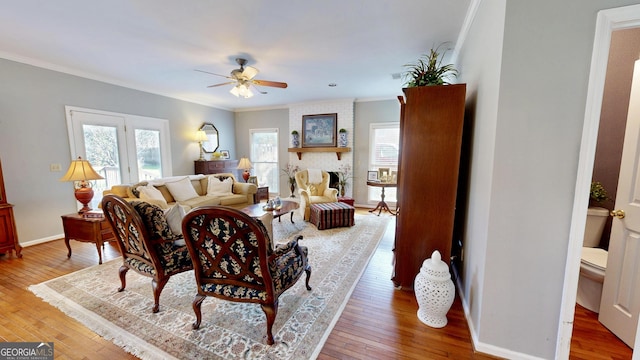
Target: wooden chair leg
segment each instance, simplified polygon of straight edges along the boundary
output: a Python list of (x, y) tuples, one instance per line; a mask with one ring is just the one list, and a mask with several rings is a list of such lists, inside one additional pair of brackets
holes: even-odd
[(159, 310), (159, 303), (160, 295), (162, 291), (169, 279), (169, 277), (165, 277), (167, 278), (163, 278), (158, 281), (154, 278), (152, 281), (152, 285), (154, 297), (154, 306), (152, 310), (153, 313), (157, 313)]
[(305, 282), (306, 288), (308, 291), (312, 290), (312, 289), (309, 284), (309, 282), (311, 274), (311, 266), (309, 265), (308, 264), (305, 268), (306, 277)]
[(118, 290), (118, 292), (122, 292), (125, 289), (126, 285), (126, 274), (129, 269), (128, 267), (123, 265), (119, 269), (119, 275), (121, 283), (121, 287)]
[(192, 304), (193, 309), (196, 316), (196, 321), (192, 324), (192, 328), (194, 329), (198, 329), (200, 325), (201, 321), (201, 305), (206, 296), (198, 294), (197, 294), (194, 299), (193, 303)]
[(274, 345), (274, 340), (272, 332), (272, 328), (276, 318), (278, 305), (278, 300), (276, 299), (273, 304), (267, 304), (261, 303), (262, 310), (263, 310), (266, 316), (267, 322), (267, 341), (268, 345)]

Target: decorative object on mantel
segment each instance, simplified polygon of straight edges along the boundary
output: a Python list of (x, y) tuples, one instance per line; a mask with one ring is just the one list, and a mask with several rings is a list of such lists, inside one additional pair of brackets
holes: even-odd
[(403, 74), (403, 78), (406, 80), (405, 85), (407, 88), (413, 87), (451, 84), (446, 80), (451, 77), (457, 77), (458, 70), (454, 68), (453, 64), (442, 65), (442, 58), (447, 51), (443, 52), (441, 58), (439, 51), (440, 47), (444, 45), (444, 43), (434, 49), (430, 49), (429, 54), (425, 54), (414, 63), (403, 65), (408, 70)]
[(299, 133), (297, 130), (293, 130), (291, 133), (292, 147), (296, 148), (300, 147), (300, 144)]
[(339, 176), (339, 182), (340, 190), (339, 188), (340, 196), (344, 197), (346, 192), (346, 188), (348, 185), (348, 180), (352, 178), (351, 171), (351, 166), (348, 164), (344, 164), (339, 167), (338, 178)]
[(105, 179), (94, 171), (90, 163), (86, 160), (84, 160), (79, 156), (77, 160), (72, 161), (67, 172), (59, 181), (71, 181), (75, 182), (75, 192), (74, 192), (76, 199), (84, 206), (77, 212), (81, 214), (92, 209), (88, 205), (91, 201), (94, 195), (94, 192), (88, 180), (94, 180)]
[(342, 128), (339, 131), (339, 146), (342, 147), (346, 147), (347, 145), (347, 133), (346, 129)]
[(202, 130), (198, 130), (196, 133), (196, 141), (199, 143), (200, 153), (199, 161), (203, 161), (205, 160), (204, 155), (203, 143), (209, 140), (208, 139), (206, 132)]
[(248, 171), (252, 168), (252, 164), (248, 158), (244, 157), (240, 160), (238, 167), (238, 169), (243, 169), (244, 171), (242, 175), (243, 178), (247, 183), (250, 176), (250, 172)]
[(431, 258), (424, 261), (420, 270), (415, 279), (414, 288), (415, 294), (419, 307), (417, 314), (420, 321), (431, 327), (438, 328), (444, 327), (447, 323), (446, 315), (451, 307), (453, 303), (455, 295), (455, 287), (451, 278), (448, 265), (441, 260), (441, 253), (436, 249), (432, 254)]
[(296, 172), (300, 171), (300, 169), (297, 165), (293, 165), (289, 163), (288, 163), (285, 168), (281, 169), (281, 171), (285, 173), (287, 175), (290, 186), (291, 193), (290, 197), (295, 199), (295, 188), (296, 184), (295, 175)]
[(337, 123), (337, 113), (331, 113), (329, 114), (305, 115), (302, 116), (302, 148), (313, 147), (336, 147)]

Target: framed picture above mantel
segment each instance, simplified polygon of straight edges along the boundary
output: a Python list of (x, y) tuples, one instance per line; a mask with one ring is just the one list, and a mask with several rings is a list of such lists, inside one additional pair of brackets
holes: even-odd
[(331, 113), (329, 114), (303, 115), (302, 118), (302, 147), (336, 147), (337, 141), (337, 113)]

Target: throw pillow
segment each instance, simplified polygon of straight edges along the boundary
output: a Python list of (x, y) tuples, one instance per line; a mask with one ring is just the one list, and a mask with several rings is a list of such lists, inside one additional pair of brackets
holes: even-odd
[(167, 208), (168, 205), (164, 197), (160, 191), (153, 185), (149, 184), (145, 186), (138, 186), (137, 189), (139, 193), (139, 198), (150, 203), (157, 205), (163, 209)]
[(189, 178), (185, 176), (185, 178), (174, 182), (170, 182), (164, 183), (169, 190), (169, 191), (176, 201), (185, 201), (194, 198), (198, 197), (198, 195), (193, 187)]
[[(143, 186), (145, 186), (149, 183), (146, 181), (142, 181), (131, 186), (128, 191), (128, 197), (132, 197), (139, 198), (140, 194), (138, 188), (138, 187)], [(129, 193), (130, 191), (130, 195)]]
[[(187, 212), (184, 206), (178, 204), (174, 205), (164, 210), (164, 215), (171, 230), (176, 236), (182, 236), (182, 220)], [(181, 246), (186, 244), (184, 239), (174, 241), (174, 244)]]
[(232, 195), (233, 179), (229, 177), (221, 181), (218, 177), (212, 176), (209, 179), (207, 190), (207, 195), (212, 195), (216, 196), (225, 195)]

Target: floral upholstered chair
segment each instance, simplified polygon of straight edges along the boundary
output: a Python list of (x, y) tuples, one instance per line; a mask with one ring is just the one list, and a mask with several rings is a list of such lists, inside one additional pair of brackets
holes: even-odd
[(272, 328), (277, 314), (278, 298), (283, 292), (295, 284), (304, 271), (306, 275), (306, 289), (310, 291), (309, 280), (311, 269), (307, 260), (307, 248), (299, 245), (300, 236), (283, 245), (273, 246), (267, 230), (259, 219), (255, 219), (240, 211), (228, 207), (218, 206), (208, 206), (194, 209), (185, 216), (182, 223), (186, 244), (193, 262), (197, 286), (197, 294), (192, 304), (197, 319), (192, 328), (198, 329), (201, 322), (201, 304), (207, 295), (230, 301), (259, 303), (266, 316), (267, 324), (267, 341), (270, 346), (274, 343)]
[(159, 297), (164, 287), (172, 275), (194, 269), (190, 257), (181, 235), (175, 235), (170, 229), (162, 209), (147, 202), (137, 201), (128, 202), (115, 195), (105, 195), (102, 201), (102, 208), (108, 221), (111, 225), (123, 258), (123, 264), (118, 271), (122, 286), (117, 291), (123, 291), (126, 286), (126, 274), (129, 268), (142, 275), (151, 277), (154, 300), (153, 314), (159, 311)]
[(322, 203), (337, 202), (338, 190), (334, 188), (329, 187), (330, 177), (329, 173), (325, 171), (315, 170), (319, 172), (314, 180), (313, 170), (306, 170), (300, 171), (295, 174), (296, 181), (300, 195), (300, 210), (304, 220), (308, 221), (310, 217), (310, 205), (314, 203)]

